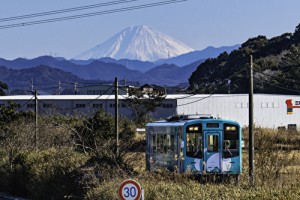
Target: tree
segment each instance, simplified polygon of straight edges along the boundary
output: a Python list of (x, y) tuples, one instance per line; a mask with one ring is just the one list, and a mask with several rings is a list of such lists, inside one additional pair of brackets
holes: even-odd
[[(88, 118), (84, 120), (82, 124), (75, 127), (75, 133), (74, 137), (75, 137), (78, 149), (88, 152), (92, 153), (98, 157), (111, 156), (107, 154), (115, 154), (116, 145), (116, 136), (114, 126), (114, 120), (113, 116), (107, 113), (102, 110), (100, 110), (93, 115), (93, 116)], [(120, 119), (119, 124), (120, 128), (119, 132), (120, 140), (124, 140), (125, 142), (130, 143), (130, 141), (135, 135), (134, 129), (126, 119)]]
[(0, 107), (0, 130), (5, 130), (5, 127), (11, 123), (23, 117), (28, 117), (32, 116), (31, 113), (19, 112), (16, 111), (17, 105), (11, 101), (9, 101), (8, 104), (8, 106), (4, 106)]
[[(280, 67), (282, 74), (281, 78), (285, 78), (287, 80), (298, 80), (300, 77), (300, 47), (296, 45), (292, 45), (288, 53), (287, 52), (281, 60)], [(286, 81), (286, 87), (291, 88), (296, 90), (300, 90), (299, 84), (296, 84), (296, 81)]]
[(268, 40), (265, 36), (259, 35), (261, 36), (256, 36), (258, 37), (248, 39), (245, 43), (242, 44), (242, 48), (249, 48), (255, 51), (259, 50), (260, 49), (265, 46), (266, 46), (267, 42), (268, 44)]
[(135, 128), (128, 120), (124, 119), (120, 119), (119, 124), (119, 150), (117, 154), (116, 147), (116, 136), (114, 128), (114, 119), (112, 115), (106, 113), (102, 110), (100, 110), (91, 117), (86, 118), (81, 125), (75, 126), (74, 137), (76, 142), (77, 150), (82, 151), (91, 156), (89, 160), (86, 164), (87, 167), (93, 166), (92, 172), (88, 176), (94, 177), (97, 181), (120, 176), (121, 174), (132, 173), (132, 168), (129, 166), (130, 160), (135, 159), (134, 154), (129, 154), (130, 148), (134, 143), (133, 139), (135, 135)]
[(280, 66), (284, 74), (285, 74), (291, 78), (292, 77), (299, 79), (300, 75), (300, 47), (295, 45), (292, 45), (288, 53), (286, 53), (282, 59), (282, 61), (280, 64)]
[(16, 104), (10, 101), (8, 106), (1, 106), (0, 109), (0, 144), (8, 155), (10, 168), (12, 171), (13, 167), (13, 161), (15, 157), (20, 150), (28, 149), (31, 146), (33, 139), (32, 135), (28, 134), (33, 132), (33, 127), (30, 123), (30, 113), (18, 112), (16, 110)]
[(154, 112), (156, 109), (161, 103), (165, 98), (165, 94), (148, 91), (144, 92), (140, 90), (135, 90), (130, 92), (129, 97), (125, 100), (127, 104), (132, 110), (133, 117), (136, 123), (140, 124), (144, 124), (147, 120), (150, 112)]
[(293, 35), (294, 39), (296, 44), (299, 44), (300, 42), (300, 23), (299, 23), (295, 30), (295, 31)]
[(0, 81), (0, 96), (4, 96), (5, 94), (4, 90), (7, 90), (8, 89), (8, 85)]

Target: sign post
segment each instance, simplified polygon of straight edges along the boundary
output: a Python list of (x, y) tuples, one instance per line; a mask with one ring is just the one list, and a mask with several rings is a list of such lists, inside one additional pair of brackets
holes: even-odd
[(120, 186), (119, 189), (118, 194), (120, 199), (123, 200), (140, 200), (142, 195), (142, 190), (138, 182), (134, 181), (136, 180), (126, 179), (128, 180), (123, 181)]

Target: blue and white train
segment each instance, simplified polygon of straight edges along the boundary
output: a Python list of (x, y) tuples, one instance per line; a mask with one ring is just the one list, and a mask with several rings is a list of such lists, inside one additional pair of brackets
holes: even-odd
[(153, 171), (164, 169), (171, 171), (177, 171), (181, 173), (189, 171), (197, 174), (206, 176), (211, 174), (231, 177), (235, 177), (238, 182), (242, 169), (242, 133), (240, 124), (234, 121), (221, 119), (216, 119), (209, 116), (199, 115), (201, 116), (174, 116), (165, 121), (159, 121), (147, 124), (146, 129), (146, 140), (147, 144), (146, 155), (146, 165), (148, 170)]

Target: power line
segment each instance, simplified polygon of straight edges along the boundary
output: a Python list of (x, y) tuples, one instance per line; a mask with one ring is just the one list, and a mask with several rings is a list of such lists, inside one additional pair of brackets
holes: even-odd
[(24, 19), (37, 17), (53, 15), (58, 14), (64, 13), (77, 11), (89, 9), (95, 8), (108, 6), (115, 5), (119, 4), (132, 2), (135, 1), (139, 1), (137, 0), (117, 0), (119, 1), (114, 1), (102, 3), (89, 5), (85, 6), (76, 7), (65, 9), (56, 10), (44, 12), (37, 13), (24, 15), (17, 16), (4, 18), (0, 18), (0, 22), (13, 21), (18, 20), (22, 20)]
[[(211, 94), (210, 94), (207, 96), (197, 100), (183, 104), (177, 105), (177, 107), (182, 106), (183, 106), (195, 103), (206, 99), (209, 98), (220, 91), (224, 89), (222, 88), (226, 86), (227, 85), (225, 85), (221, 86), (218, 90), (215, 91)], [(241, 79), (245, 77), (242, 77), (238, 79), (233, 82), (233, 83), (237, 82)]]
[[(230, 79), (235, 76), (240, 75), (238, 74), (245, 70), (248, 66), (246, 66), (244, 67), (238, 71), (229, 76), (222, 81), (223, 82), (226, 80)], [(186, 97), (175, 98), (175, 100), (181, 99), (185, 99), (196, 95), (198, 94), (192, 94), (194, 95), (184, 96)], [(242, 78), (244, 77), (242, 77), (237, 80), (232, 83), (234, 83), (241, 79)], [(223, 85), (223, 86), (220, 87), (222, 88), (226, 86), (227, 85)], [(213, 93), (215, 93), (221, 90), (217, 90)]]
[(296, 92), (300, 94), (300, 91), (298, 90), (293, 89), (280, 86), (274, 84), (269, 81), (264, 80), (260, 79), (254, 77), (255, 80), (260, 81), (261, 81), (270, 85), (274, 87), (276, 87), (280, 89), (282, 89), (288, 91)]
[(28, 104), (28, 103), (33, 101), (34, 96), (31, 96), (33, 97), (26, 102), (17, 108), (16, 111), (20, 110), (21, 108)]
[[(85, 104), (86, 106), (89, 105), (95, 101), (99, 100), (99, 98), (105, 94), (107, 92), (113, 87), (115, 86), (113, 86), (109, 87), (106, 91), (105, 89), (104, 94), (98, 95), (98, 97), (89, 101), (86, 103)], [(69, 110), (73, 110), (82, 109), (79, 107), (74, 107), (62, 108), (58, 108), (57, 106), (57, 110), (62, 110), (64, 111)], [(98, 101), (98, 103), (103, 103), (104, 101), (108, 101), (106, 100), (112, 95), (107, 95), (107, 98), (102, 100)], [(45, 104), (45, 101), (39, 100), (41, 102)]]
[[(226, 86), (227, 85), (224, 85), (222, 86), (214, 92), (206, 97), (204, 97), (195, 101), (184, 104), (178, 105), (176, 106), (182, 106), (194, 103), (205, 99), (210, 97), (216, 93), (224, 89), (222, 88)], [(224, 79), (222, 82), (226, 80), (231, 79), (233, 77), (238, 75), (242, 72), (247, 68), (248, 68), (248, 66), (244, 66), (243, 68)], [(172, 100), (186, 99), (196, 95), (198, 94), (191, 94), (193, 95), (188, 95), (183, 97), (175, 98)], [(233, 82), (234, 83), (235, 83), (241, 79), (245, 77), (242, 77), (238, 79)], [(127, 99), (129, 98), (122, 95), (120, 96), (122, 96)], [(122, 89), (120, 89), (124, 91), (126, 90)]]
[(171, 4), (183, 2), (189, 0), (167, 0), (169, 1), (164, 1), (153, 3), (148, 4), (144, 4), (136, 6), (126, 7), (117, 9), (107, 10), (99, 12), (95, 12), (77, 15), (73, 15), (71, 16), (54, 18), (42, 20), (33, 21), (20, 23), (4, 25), (0, 26), (0, 29), (5, 29), (18, 27), (25, 26), (41, 24), (55, 22), (59, 21), (63, 21), (81, 18), (91, 17), (94, 16), (103, 15), (121, 12), (129, 11), (133, 10), (137, 10), (146, 8), (155, 7)]
[(281, 80), (293, 83), (300, 83), (300, 81), (294, 80), (295, 79), (286, 78), (282, 78), (280, 77), (267, 74), (265, 74), (265, 73), (254, 70), (255, 73), (263, 74), (264, 75), (272, 78), (276, 78)]

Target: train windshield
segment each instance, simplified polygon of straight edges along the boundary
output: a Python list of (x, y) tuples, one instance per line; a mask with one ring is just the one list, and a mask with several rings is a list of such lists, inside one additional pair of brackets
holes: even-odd
[(239, 156), (239, 127), (235, 125), (228, 124), (224, 124), (224, 133), (223, 152), (223, 157), (226, 158), (234, 157)]
[(200, 124), (196, 125), (191, 125), (186, 127), (186, 154), (188, 157), (199, 158), (201, 159), (202, 157), (202, 125)]
[(177, 146), (178, 148), (176, 136), (178, 128), (177, 127), (167, 126), (151, 126), (147, 128), (148, 145), (149, 159), (151, 168), (161, 168), (159, 167), (170, 169), (168, 170), (173, 170), (174, 168), (174, 164), (175, 154), (177, 154)]

